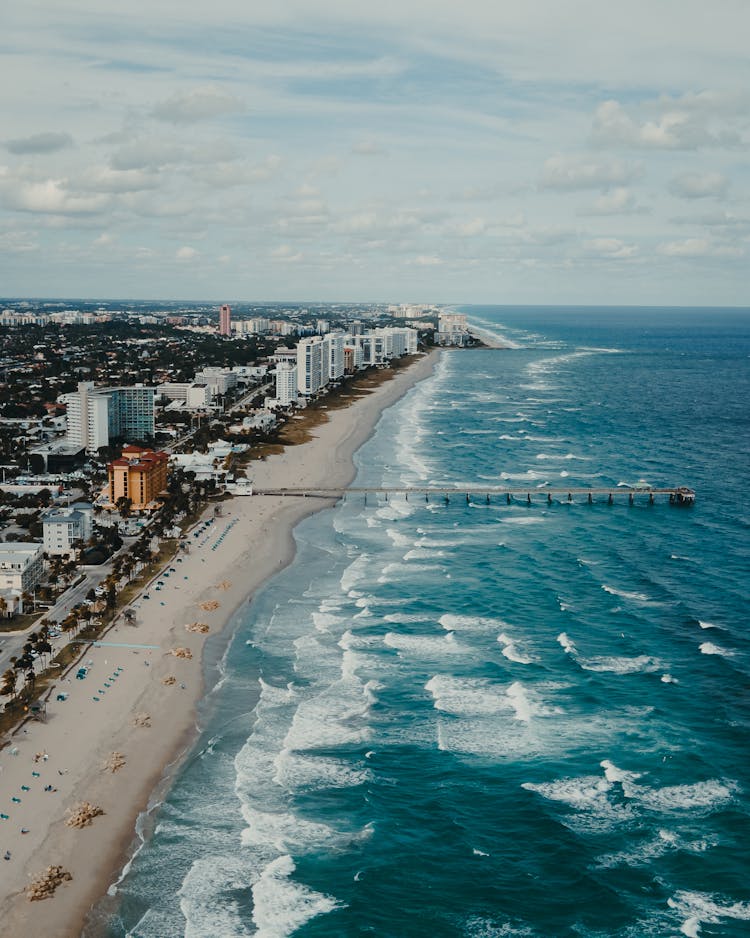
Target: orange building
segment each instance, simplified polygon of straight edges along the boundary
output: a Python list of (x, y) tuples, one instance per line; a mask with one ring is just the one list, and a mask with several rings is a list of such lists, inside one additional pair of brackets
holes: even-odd
[(108, 464), (108, 494), (110, 507), (114, 507), (120, 497), (130, 498), (133, 511), (154, 507), (155, 498), (164, 492), (167, 486), (168, 456), (165, 452), (148, 450), (135, 446), (125, 446), (122, 451), (121, 457)]

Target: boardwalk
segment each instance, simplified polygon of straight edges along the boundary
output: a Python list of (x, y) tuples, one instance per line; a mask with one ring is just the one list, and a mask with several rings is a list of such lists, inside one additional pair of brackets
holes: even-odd
[(533, 489), (516, 487), (482, 486), (472, 484), (447, 488), (430, 486), (392, 487), (309, 488), (275, 488), (253, 489), (253, 496), (281, 496), (319, 498), (337, 500), (360, 496), (366, 501), (368, 496), (387, 501), (394, 498), (412, 499), (448, 503), (455, 499), (476, 503), (482, 502), (488, 504), (499, 501), (509, 504), (514, 502), (535, 503), (568, 503), (583, 499), (591, 504), (603, 501), (609, 504), (624, 500), (634, 505), (636, 499), (654, 504), (659, 495), (671, 504), (690, 505), (696, 500), (694, 491), (685, 486), (659, 488), (653, 487), (627, 487), (623, 486), (582, 488), (578, 487)]

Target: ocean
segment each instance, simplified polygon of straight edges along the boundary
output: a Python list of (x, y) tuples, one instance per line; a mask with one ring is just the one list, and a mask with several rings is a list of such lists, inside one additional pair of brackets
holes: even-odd
[[(138, 823), (143, 842), (110, 898), (99, 906), (85, 934), (143, 938), (262, 938), (574, 936), (745, 936), (750, 934), (749, 582), (750, 314), (748, 310), (465, 307), (470, 321), (504, 339), (511, 348), (444, 352), (434, 374), (386, 412), (356, 457), (359, 485), (456, 487), (451, 499), (354, 496), (298, 525), (296, 559), (234, 617), (231, 642), (210, 640), (201, 739), (170, 785)], [(688, 485), (697, 492), (692, 508), (638, 495), (631, 506), (617, 487)], [(466, 485), (523, 488), (532, 502), (477, 495), (465, 499)], [(615, 500), (556, 497), (548, 504), (545, 489), (612, 488)]]

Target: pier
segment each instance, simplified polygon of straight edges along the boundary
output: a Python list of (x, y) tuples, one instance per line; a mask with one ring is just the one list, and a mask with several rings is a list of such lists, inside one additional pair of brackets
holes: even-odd
[(663, 488), (639, 486), (632, 487), (618, 486), (609, 487), (527, 488), (492, 486), (479, 486), (471, 484), (448, 487), (418, 486), (393, 487), (305, 488), (253, 488), (252, 495), (257, 496), (279, 496), (302, 497), (340, 500), (361, 495), (366, 504), (369, 495), (378, 500), (402, 499), (449, 504), (453, 500), (460, 500), (468, 504), (518, 503), (531, 504), (568, 504), (582, 500), (589, 504), (605, 502), (610, 505), (625, 501), (631, 505), (645, 501), (653, 506), (658, 498), (672, 505), (689, 506), (695, 502), (695, 492), (686, 486), (668, 487)]

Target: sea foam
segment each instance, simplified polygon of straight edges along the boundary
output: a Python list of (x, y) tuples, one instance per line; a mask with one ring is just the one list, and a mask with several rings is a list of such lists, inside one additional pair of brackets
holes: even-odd
[(287, 938), (313, 918), (332, 911), (340, 905), (335, 899), (315, 891), (290, 879), (291, 874), (295, 871), (295, 863), (289, 855), (282, 855), (269, 863), (252, 889), (253, 901), (253, 921), (256, 927), (255, 938)]
[(700, 652), (705, 655), (715, 655), (723, 657), (733, 657), (735, 653), (711, 642), (705, 642), (699, 645)]

